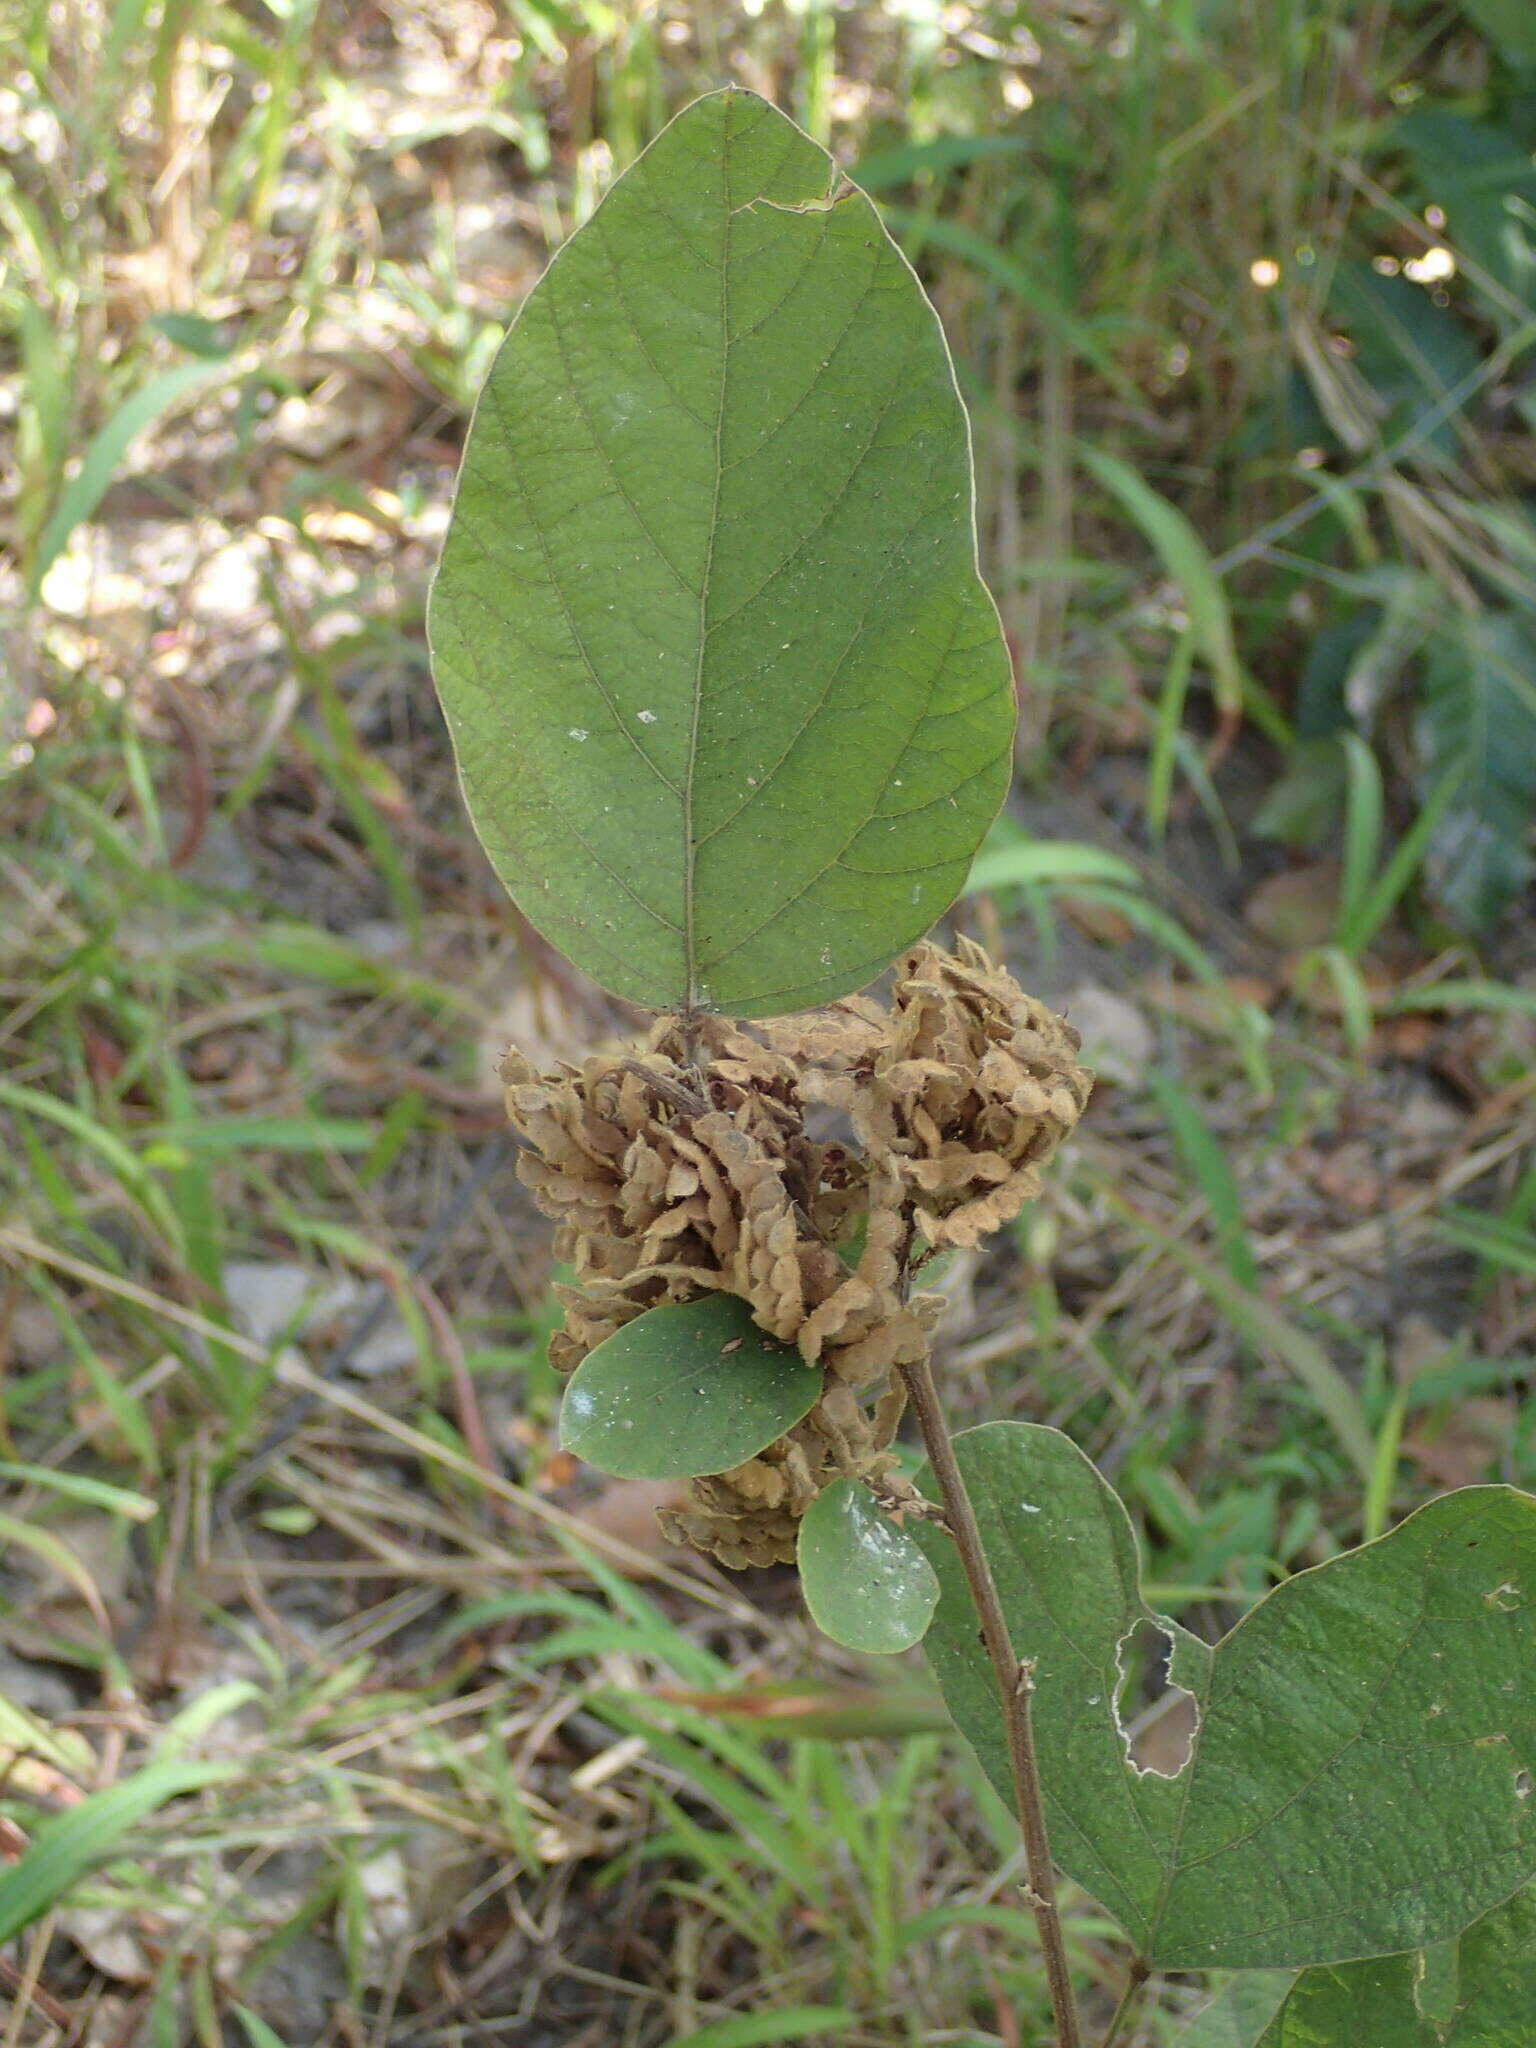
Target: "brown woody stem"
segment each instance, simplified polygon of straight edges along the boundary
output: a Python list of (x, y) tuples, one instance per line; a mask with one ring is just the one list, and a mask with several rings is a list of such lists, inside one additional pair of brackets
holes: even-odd
[(1028, 1878), (1026, 1894), (1039, 1930), (1055, 2024), (1057, 2048), (1082, 2048), (1082, 2037), (1064, 1945), (1032, 1726), (1033, 1664), (1021, 1661), (1014, 1649), (967, 1490), (954, 1451), (928, 1359), (899, 1368), (910, 1397), (995, 1674), (1003, 1712)]

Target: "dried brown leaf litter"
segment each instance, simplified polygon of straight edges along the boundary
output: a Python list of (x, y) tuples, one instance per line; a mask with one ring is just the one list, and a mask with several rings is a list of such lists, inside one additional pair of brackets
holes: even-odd
[[(899, 1380), (869, 1403), (874, 1385), (923, 1355), (942, 1300), (909, 1284), (923, 1247), (968, 1246), (1009, 1220), (1041, 1189), (1040, 1169), (1081, 1116), (1093, 1078), (1076, 1060), (1079, 1036), (963, 937), (952, 954), (924, 941), (899, 962), (890, 1007), (856, 996), (821, 1012), (744, 1027), (719, 1017), (695, 1018), (692, 1057), (678, 1016), (659, 1017), (643, 1042), (541, 1075), (515, 1048), (502, 1063), (509, 1118), (528, 1143), (519, 1171), (556, 1225), (556, 1255), (574, 1267), (577, 1284), (558, 1290), (567, 1315), (550, 1355), (562, 1371), (645, 1310), (723, 1289), (746, 1300), (760, 1326), (824, 1369), (823, 1393), (804, 1421), (741, 1468), (690, 1482), (688, 1508), (663, 1514), (668, 1533), (737, 1566), (790, 1559), (801, 1514), (840, 1475), (888, 1481), (902, 1398)], [(812, 1134), (843, 1116), (853, 1141)]]

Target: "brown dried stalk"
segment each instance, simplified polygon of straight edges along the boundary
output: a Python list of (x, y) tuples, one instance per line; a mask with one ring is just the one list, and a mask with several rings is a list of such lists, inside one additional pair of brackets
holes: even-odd
[(1012, 1641), (926, 1356), (920, 1363), (898, 1367), (911, 1401), (997, 1681), (1006, 1731), (1028, 1879), (1024, 1895), (1033, 1912), (1041, 1940), (1059, 2048), (1081, 2048), (1082, 2035), (1065, 1951), (1032, 1724), (1033, 1664), (1019, 1659)]

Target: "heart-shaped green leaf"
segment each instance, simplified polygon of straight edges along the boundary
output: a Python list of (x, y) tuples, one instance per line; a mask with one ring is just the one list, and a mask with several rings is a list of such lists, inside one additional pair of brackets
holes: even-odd
[[(1536, 1498), (1502, 1487), (1471, 1488), (1427, 1505), (1388, 1537), (1295, 1577), (1267, 1597), (1212, 1652), (1144, 1607), (1133, 1532), (1121, 1503), (1069, 1440), (1045, 1428), (998, 1422), (961, 1435), (956, 1446), (1019, 1653), (1035, 1660), (1037, 1734), (1055, 1855), (1114, 1914), (1150, 1962), (1165, 1968), (1260, 1968), (1349, 1960), (1421, 1947), (1457, 1933), (1536, 1873), (1536, 1830), (1529, 1776), (1536, 1763)], [(959, 1569), (936, 1533), (917, 1528), (944, 1590), (925, 1644), (951, 1710), (1001, 1792), (1011, 1787), (1000, 1712)], [(1174, 1644), (1170, 1680), (1195, 1694), (1201, 1717), (1191, 1759), (1174, 1779), (1132, 1765), (1116, 1711), (1123, 1645), (1151, 1620)]]
[(872, 1654), (894, 1654), (920, 1641), (939, 1597), (939, 1582), (921, 1547), (878, 1506), (866, 1487), (846, 1478), (823, 1490), (802, 1518), (797, 1547), (797, 1560), (806, 1604), (817, 1625), (836, 1642)]
[(606, 1472), (625, 1478), (681, 1478), (723, 1472), (749, 1459), (804, 1417), (821, 1392), (822, 1374), (802, 1361), (796, 1348), (767, 1336), (754, 1322), (745, 1303), (732, 1295), (712, 1294), (692, 1302), (654, 1309), (625, 1325), (586, 1357), (568, 1383), (561, 1410), (561, 1441), (572, 1454)]
[(1008, 654), (976, 565), (968, 431), (938, 320), (867, 197), (845, 183), (827, 154), (761, 98), (732, 87), (683, 111), (619, 181), (528, 298), (492, 368), (472, 426), (428, 622), (435, 671), (473, 822), (500, 876), (529, 920), (601, 983), (636, 1003), (764, 1016), (830, 1000), (870, 981), (949, 904), (1005, 791), (1014, 719)]
[(1258, 2038), (1257, 2048), (1526, 2048), (1536, 2037), (1536, 1888), (1527, 1887), (1464, 1933), (1459, 1944), (1458, 1968), (1450, 2000), (1437, 2017), (1427, 2016), (1420, 1957), (1400, 1955), (1333, 1968), (1309, 1968), (1296, 1980), (1277, 2015)]

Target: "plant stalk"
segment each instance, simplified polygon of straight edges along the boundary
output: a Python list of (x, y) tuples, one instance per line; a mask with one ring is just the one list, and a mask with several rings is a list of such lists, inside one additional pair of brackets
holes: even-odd
[(1040, 1935), (1059, 2048), (1082, 2048), (1081, 2026), (1072, 1989), (1062, 1931), (1032, 1725), (1033, 1666), (1015, 1652), (927, 1357), (918, 1363), (900, 1368), (939, 1489), (945, 1517), (959, 1556), (997, 1682), (1002, 1705), (1028, 1879), (1024, 1890)]
[(1114, 2048), (1123, 2038), (1144, 1987), (1153, 1972), (1139, 1955), (1132, 1962), (1126, 1984), (1100, 2048)]

